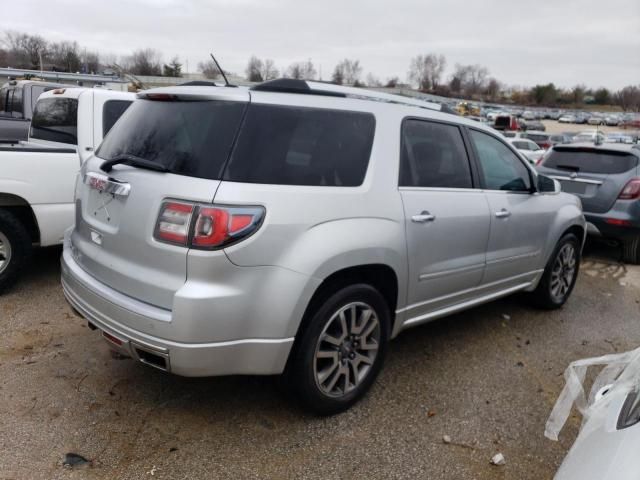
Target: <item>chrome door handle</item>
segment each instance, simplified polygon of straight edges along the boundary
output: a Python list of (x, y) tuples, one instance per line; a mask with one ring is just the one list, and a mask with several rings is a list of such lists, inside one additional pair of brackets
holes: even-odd
[(498, 218), (506, 218), (510, 216), (511, 216), (511, 212), (503, 208), (503, 209), (499, 210), (501, 211), (495, 212), (495, 216)]
[(436, 217), (428, 212), (429, 211), (424, 211), (420, 213), (422, 214), (412, 216), (411, 221), (415, 223), (423, 223), (430, 222), (434, 221)]

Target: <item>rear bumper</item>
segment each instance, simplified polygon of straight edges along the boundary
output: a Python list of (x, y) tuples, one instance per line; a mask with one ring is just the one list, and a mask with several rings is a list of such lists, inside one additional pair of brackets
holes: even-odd
[[(172, 373), (184, 376), (212, 376), (238, 374), (280, 374), (284, 369), (294, 338), (245, 338), (206, 343), (178, 342), (153, 335), (154, 326), (174, 321), (173, 312), (139, 302), (118, 292), (99, 282), (82, 269), (74, 260), (68, 239), (66, 240), (61, 262), (63, 292), (68, 302), (93, 325), (102, 331), (105, 338), (113, 349), (142, 362)], [(131, 327), (131, 325), (145, 325), (145, 331)]]
[[(624, 210), (615, 208), (604, 214), (596, 214), (585, 212), (585, 218), (587, 222), (587, 231), (589, 235), (620, 240), (624, 240), (628, 238), (636, 237), (640, 235), (640, 222), (637, 217)], [(615, 222), (625, 222), (624, 225), (615, 224)]]

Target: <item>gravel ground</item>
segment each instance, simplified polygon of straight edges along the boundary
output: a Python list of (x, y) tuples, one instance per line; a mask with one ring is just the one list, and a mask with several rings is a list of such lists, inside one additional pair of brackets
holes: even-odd
[[(354, 478), (381, 479), (427, 478), (448, 479), (551, 479), (575, 437), (580, 422), (573, 416), (556, 444), (543, 437), (544, 423), (563, 385), (562, 372), (571, 360), (634, 348), (640, 344), (640, 268), (620, 265), (616, 248), (596, 245), (586, 257), (576, 290), (564, 309), (549, 313), (530, 309), (516, 296), (404, 332), (392, 343), (386, 367), (368, 397), (349, 412), (330, 418), (316, 418), (303, 413), (284, 399), (271, 378), (240, 377), (192, 379), (174, 377), (133, 362), (112, 358), (105, 343), (65, 304), (59, 283), (58, 249), (41, 250), (24, 280), (0, 300), (0, 479)], [(91, 466), (63, 468), (62, 458), (70, 451), (91, 459)], [(502, 467), (491, 466), (488, 461), (496, 452), (503, 452), (507, 463)], [(443, 434), (451, 437), (452, 444), (443, 444)]]

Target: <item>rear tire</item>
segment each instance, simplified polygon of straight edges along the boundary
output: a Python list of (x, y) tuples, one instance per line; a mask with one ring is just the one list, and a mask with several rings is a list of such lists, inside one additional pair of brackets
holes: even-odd
[(571, 294), (577, 280), (580, 264), (581, 255), (580, 250), (580, 243), (576, 235), (569, 233), (561, 238), (553, 252), (546, 266), (542, 277), (536, 289), (530, 294), (530, 298), (535, 306), (548, 310), (561, 308), (564, 305)]
[(319, 415), (332, 415), (348, 409), (364, 396), (374, 382), (383, 364), (391, 326), (389, 307), (383, 296), (371, 285), (357, 284), (342, 288), (317, 305), (315, 311), (308, 312), (311, 317), (299, 334), (290, 356), (283, 380), (287, 387), (297, 398), (305, 409)]
[(636, 264), (640, 264), (640, 236), (629, 239), (622, 242), (623, 256), (623, 260), (625, 263)]
[(13, 285), (30, 259), (32, 248), (31, 239), (25, 227), (13, 214), (6, 210), (0, 209), (0, 293)]

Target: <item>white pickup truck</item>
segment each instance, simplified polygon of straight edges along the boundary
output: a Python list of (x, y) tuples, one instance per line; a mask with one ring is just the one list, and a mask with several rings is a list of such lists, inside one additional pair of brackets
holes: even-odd
[(74, 188), (77, 173), (81, 165), (93, 152), (116, 121), (135, 99), (135, 94), (101, 89), (69, 88), (45, 92), (39, 97), (33, 114), (28, 141), (0, 147), (0, 291), (12, 284), (30, 257), (33, 245), (46, 246), (62, 243), (64, 231), (74, 223)]

